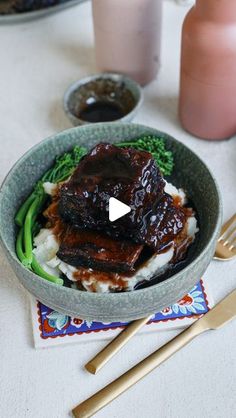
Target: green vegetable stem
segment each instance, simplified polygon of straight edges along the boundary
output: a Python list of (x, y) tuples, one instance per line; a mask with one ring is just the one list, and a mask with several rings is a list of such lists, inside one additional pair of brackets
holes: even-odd
[(24, 231), (23, 228), (21, 228), (18, 233), (16, 243), (16, 253), (20, 261), (24, 264), (25, 264), (25, 255), (23, 249), (23, 235)]
[(43, 278), (58, 285), (63, 285), (64, 283), (63, 279), (60, 278), (52, 275), (46, 272), (37, 261), (34, 255), (32, 258), (32, 268), (34, 272)]
[(59, 285), (63, 285), (63, 279), (49, 274), (42, 268), (33, 255), (33, 238), (35, 233), (38, 229), (37, 217), (42, 211), (46, 201), (47, 197), (42, 184), (45, 182), (59, 183), (69, 177), (81, 159), (86, 153), (86, 149), (82, 147), (76, 146), (73, 150), (57, 158), (54, 166), (46, 172), (40, 181), (38, 181), (33, 191), (20, 208), (15, 217), (15, 224), (20, 227), (17, 237), (16, 244), (16, 252), (19, 259), (25, 267), (32, 270), (37, 274), (43, 278)]
[[(46, 272), (38, 262), (33, 253), (33, 238), (39, 229), (40, 226), (37, 220), (38, 216), (42, 211), (47, 200), (47, 196), (44, 190), (43, 182), (59, 183), (69, 178), (80, 161), (82, 157), (86, 154), (86, 149), (76, 145), (71, 152), (68, 152), (57, 158), (53, 167), (49, 169), (37, 183), (32, 193), (28, 197), (18, 211), (15, 217), (15, 224), (20, 227), (16, 241), (16, 252), (19, 259), (24, 266), (37, 274), (46, 280), (50, 281), (59, 285), (63, 285), (63, 279), (54, 276)], [(172, 152), (166, 149), (164, 138), (148, 135), (129, 141), (120, 142), (116, 146), (123, 147), (131, 147), (136, 149), (150, 152), (153, 156), (163, 175), (170, 175), (173, 170), (173, 157)]]

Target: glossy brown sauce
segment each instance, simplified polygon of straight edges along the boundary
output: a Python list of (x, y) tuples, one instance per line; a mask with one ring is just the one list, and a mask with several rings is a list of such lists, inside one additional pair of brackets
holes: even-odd
[(46, 217), (47, 221), (46, 226), (48, 228), (52, 228), (53, 233), (58, 241), (59, 243), (61, 240), (61, 238), (65, 233), (67, 229), (67, 226), (60, 217), (58, 213), (58, 199), (54, 198), (52, 202), (48, 207), (43, 213), (44, 217)]
[(115, 240), (108, 236), (96, 231), (84, 230), (78, 230), (71, 226), (69, 226), (61, 241), (59, 250), (57, 256), (63, 261), (70, 265), (77, 267), (79, 266), (96, 270), (108, 272), (125, 273), (131, 273), (135, 271), (135, 264), (144, 246), (127, 240)]
[[(177, 273), (189, 264), (194, 257), (196, 249), (198, 245), (199, 235), (196, 236), (194, 242), (192, 242), (192, 238), (187, 235), (186, 230), (187, 226), (186, 224), (182, 231), (174, 241), (174, 254), (169, 266), (167, 270), (163, 274), (155, 276), (155, 274), (151, 280), (141, 282), (136, 285), (134, 289), (141, 289), (161, 282), (167, 279), (173, 275)], [(197, 212), (193, 209), (194, 207), (194, 203), (190, 201), (187, 203), (192, 207), (183, 207), (186, 216), (186, 220), (189, 217), (194, 216), (197, 218), (198, 228), (199, 226), (199, 220)]]
[[(116, 273), (102, 272), (97, 271), (88, 269), (78, 268), (76, 272), (75, 271), (73, 275), (75, 279), (79, 282), (84, 281), (84, 280), (89, 282), (89, 280), (93, 279), (93, 281), (96, 280), (97, 282), (104, 283), (108, 282), (115, 286), (120, 290), (125, 289), (127, 280), (123, 280), (125, 279), (121, 275)], [(90, 286), (92, 291), (96, 291), (96, 287), (93, 288), (93, 284), (92, 282)]]
[(92, 123), (99, 122), (113, 121), (121, 118), (126, 114), (123, 110), (120, 105), (119, 106), (116, 102), (102, 101), (97, 101), (90, 104), (87, 104), (85, 108), (81, 109), (78, 114), (78, 117), (81, 119)]
[(182, 201), (180, 196), (178, 195), (174, 195), (173, 197), (172, 195), (173, 201), (173, 205), (177, 207), (181, 206), (182, 205)]
[[(165, 183), (158, 168), (151, 154), (143, 151), (138, 151), (132, 148), (119, 148), (113, 145), (105, 143), (101, 143), (96, 146), (85, 156), (76, 169), (68, 182), (61, 186), (59, 208), (60, 214), (67, 222), (81, 229), (89, 229), (93, 231), (100, 231), (114, 239), (128, 240), (140, 244), (156, 247), (152, 249), (156, 251), (160, 239), (155, 240), (151, 238), (156, 236), (155, 224), (149, 229), (151, 215), (160, 222), (164, 218), (159, 208), (158, 204), (161, 198), (165, 209), (172, 200), (164, 192)], [(108, 210), (109, 198), (112, 196), (134, 209), (124, 217), (112, 223), (109, 221)]]
[[(160, 253), (167, 251), (171, 245), (174, 245), (174, 254), (168, 272), (169, 276), (173, 270), (174, 271), (186, 256), (188, 248), (192, 241), (192, 238), (187, 235), (186, 230), (186, 219), (193, 215), (194, 211), (190, 208), (186, 207), (181, 207), (181, 198), (178, 196), (173, 197), (173, 204), (176, 208), (180, 207), (184, 214), (184, 225), (181, 232), (171, 241), (170, 241), (165, 245), (157, 252)], [(84, 280), (89, 282), (92, 279), (102, 283), (109, 282), (116, 287), (116, 290), (123, 290), (127, 285), (127, 278), (133, 276), (134, 272), (122, 274), (115, 272), (111, 272), (97, 271), (93, 269), (79, 266), (74, 274), (75, 279), (78, 281), (78, 286), (81, 286)], [(46, 227), (53, 228), (53, 232), (60, 244), (63, 237), (67, 232), (69, 227), (60, 217), (58, 211), (58, 194), (57, 192), (53, 198), (52, 202), (44, 212), (44, 215), (47, 219)], [(145, 265), (153, 254), (149, 247), (144, 247), (143, 251), (142, 251), (136, 264), (136, 270)], [(91, 291), (96, 292), (96, 286), (92, 284), (88, 285)], [(138, 284), (136, 287), (142, 287), (142, 284)], [(166, 279), (166, 273), (164, 275)]]

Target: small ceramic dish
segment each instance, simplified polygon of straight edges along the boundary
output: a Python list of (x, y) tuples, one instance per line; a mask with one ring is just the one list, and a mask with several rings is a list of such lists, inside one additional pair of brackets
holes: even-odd
[(108, 73), (101, 73), (84, 78), (72, 84), (65, 92), (63, 103), (65, 112), (74, 126), (86, 124), (93, 122), (107, 122), (116, 121), (129, 122), (134, 118), (142, 102), (142, 90), (138, 83), (122, 74)]
[[(70, 129), (55, 135), (41, 142), (28, 151), (13, 167), (6, 178), (0, 190), (0, 240), (10, 263), (19, 280), (28, 291), (44, 304), (58, 311), (73, 317), (103, 322), (128, 321), (140, 318), (159, 311), (175, 302), (190, 291), (199, 280), (212, 259), (221, 226), (221, 202), (217, 186), (214, 179), (205, 164), (186, 146), (172, 137), (155, 129), (136, 124), (114, 123), (98, 123)], [(15, 250), (17, 229), (14, 222), (16, 212), (31, 191), (35, 184), (55, 161), (55, 157), (64, 153), (77, 144), (90, 149), (100, 142), (114, 143), (137, 138), (144, 135), (157, 135), (164, 138), (167, 148), (173, 152), (174, 160), (174, 170), (170, 180), (174, 184), (185, 189), (190, 200), (197, 212), (200, 231), (185, 265), (179, 271), (159, 282), (152, 282), (148, 287), (128, 292), (116, 293), (91, 293), (57, 285), (43, 279), (24, 267), (18, 259)]]

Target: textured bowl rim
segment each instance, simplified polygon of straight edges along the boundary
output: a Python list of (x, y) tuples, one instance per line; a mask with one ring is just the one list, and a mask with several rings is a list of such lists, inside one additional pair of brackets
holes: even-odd
[[(151, 127), (140, 124), (127, 123), (125, 124), (121, 122), (107, 122), (102, 124), (104, 125), (118, 127), (125, 125), (130, 125), (137, 128), (148, 129), (152, 129), (173, 141), (182, 144), (180, 145), (186, 148), (199, 160), (211, 176), (215, 186), (219, 204), (217, 209), (217, 220), (211, 237), (199, 255), (185, 267), (165, 280), (142, 289), (139, 289), (127, 292), (107, 293), (88, 292), (62, 286), (53, 283), (42, 278), (25, 267), (22, 264), (19, 260), (15, 252), (13, 253), (2, 237), (1, 226), (0, 224), (0, 242), (4, 250), (20, 267), (20, 269), (25, 270), (35, 279), (39, 281), (43, 281), (44, 285), (55, 288), (56, 287), (67, 294), (83, 294), (83, 298), (89, 298), (90, 300), (93, 298), (105, 299), (109, 298), (111, 299), (124, 298), (128, 296), (132, 298), (141, 293), (146, 294), (153, 290), (160, 289), (168, 282), (169, 283), (179, 279), (183, 273), (200, 262), (211, 248), (212, 243), (216, 242), (220, 232), (222, 223), (222, 200), (220, 191), (216, 180), (210, 169), (207, 166), (200, 157), (183, 143), (170, 135)], [(32, 147), (17, 160), (3, 180), (0, 189), (0, 207), (1, 209), (2, 198), (5, 185), (12, 174), (23, 161), (27, 159), (29, 155), (39, 147), (43, 146), (46, 142), (49, 143), (53, 139), (70, 131), (70, 132), (79, 130), (93, 127), (95, 129), (100, 127), (101, 123), (95, 123), (93, 124), (79, 126), (67, 129), (50, 136), (36, 144)]]
[[(114, 121), (114, 123), (121, 122), (125, 122), (127, 119), (132, 120), (135, 116), (138, 110), (143, 102), (143, 91), (141, 86), (136, 81), (122, 73), (108, 72), (102, 73), (95, 73), (80, 79), (76, 81), (69, 85), (64, 94), (63, 100), (63, 104), (64, 112), (71, 122), (77, 126), (90, 124), (95, 125), (95, 123), (84, 120), (79, 118), (70, 111), (69, 104), (70, 97), (73, 92), (84, 85), (94, 80), (101, 79), (112, 79), (116, 82), (116, 79), (121, 79), (124, 81), (127, 88), (133, 94), (129, 87), (129, 84), (135, 92), (137, 96), (137, 98), (133, 96), (135, 100), (135, 105), (130, 112), (129, 112), (122, 117)], [(100, 123), (105, 123), (104, 121)]]

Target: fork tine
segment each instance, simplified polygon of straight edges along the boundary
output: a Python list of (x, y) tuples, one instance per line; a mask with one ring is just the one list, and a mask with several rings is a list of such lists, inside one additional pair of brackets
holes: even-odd
[(229, 250), (232, 250), (235, 246), (236, 248), (236, 236), (233, 240), (232, 242), (231, 240), (231, 246), (230, 244)]
[(217, 244), (214, 258), (216, 259), (223, 260), (230, 260), (234, 258), (236, 258), (236, 212), (222, 227), (220, 236)]
[(223, 244), (224, 246), (228, 244), (231, 244), (232, 238), (234, 238), (234, 236), (236, 232), (236, 226), (232, 229), (230, 229), (225, 232), (229, 232), (228, 233), (223, 240), (224, 242)]
[(230, 231), (232, 226), (236, 221), (236, 214), (235, 214), (229, 219), (230, 220), (226, 222), (222, 229), (222, 232), (220, 238), (219, 236), (219, 241), (220, 241), (225, 239), (225, 235), (229, 229)]

